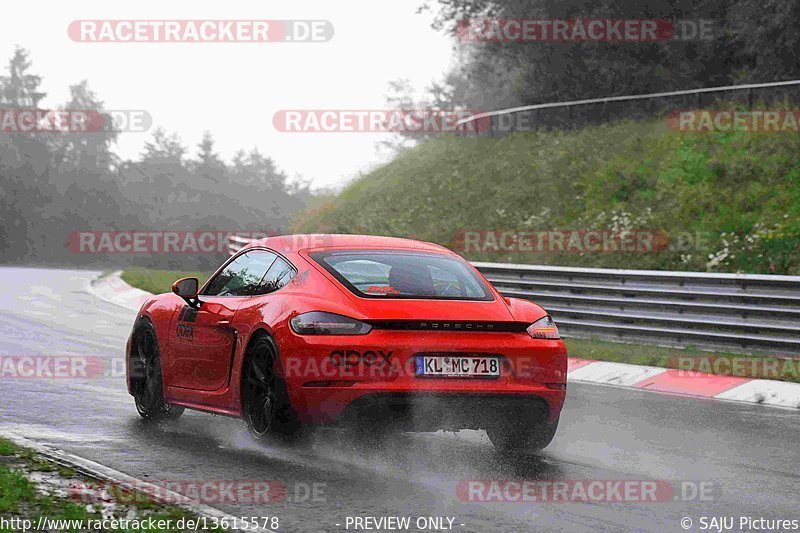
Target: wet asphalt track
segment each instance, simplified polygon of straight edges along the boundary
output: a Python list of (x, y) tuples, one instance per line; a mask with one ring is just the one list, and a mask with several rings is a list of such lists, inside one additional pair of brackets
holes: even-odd
[[(289, 489), (289, 501), (263, 506), (209, 503), (235, 516), (279, 516), (281, 531), (343, 531), (346, 516), (455, 516), (453, 531), (681, 531), (680, 518), (693, 517), (696, 532), (701, 516), (747, 516), (788, 519), (800, 519), (800, 411), (701, 400), (634, 390), (572, 383), (558, 436), (546, 452), (515, 463), (499, 458), (481, 432), (398, 435), (378, 449), (357, 443), (345, 433), (325, 430), (303, 448), (253, 445), (238, 420), (190, 412), (171, 427), (148, 427), (137, 415), (122, 376), (87, 379), (0, 379), (0, 436), (8, 429), (145, 480), (281, 480)], [(94, 355), (121, 359), (135, 312), (96, 299), (84, 290), (95, 272), (10, 268), (0, 268), (0, 355)], [(463, 503), (456, 497), (456, 484), (465, 479), (594, 480), (622, 479), (714, 482), (713, 502), (618, 503), (612, 504)], [(317, 499), (304, 500), (305, 488), (321, 483)]]

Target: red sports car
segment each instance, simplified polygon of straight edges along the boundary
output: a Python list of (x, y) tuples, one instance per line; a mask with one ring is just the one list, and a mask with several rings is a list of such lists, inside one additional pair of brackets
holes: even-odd
[(154, 296), (141, 307), (127, 346), (127, 383), (139, 413), (146, 419), (176, 418), (187, 408), (243, 418), (256, 439), (271, 434), (290, 436), (317, 425), (364, 426), (372, 435), (384, 430), (485, 429), (496, 448), (508, 451), (545, 448), (554, 436), (566, 393), (566, 349), (548, 312), (528, 300), (503, 297), (472, 265), (451, 251), (434, 244), (398, 238), (351, 235), (300, 235), (269, 238), (252, 242), (223, 264), (200, 289), (197, 278), (178, 279), (171, 293)]

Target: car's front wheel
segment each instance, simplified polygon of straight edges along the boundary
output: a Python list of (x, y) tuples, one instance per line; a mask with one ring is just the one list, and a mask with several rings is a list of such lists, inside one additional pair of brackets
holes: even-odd
[(242, 402), (244, 418), (250, 433), (256, 440), (264, 439), (270, 434), (286, 438), (296, 438), (304, 434), (307, 428), (299, 422), (288, 401), (284, 384), (276, 377), (275, 366), (277, 350), (271, 338), (265, 335), (261, 335), (251, 343), (247, 350), (242, 375)]
[(163, 383), (159, 349), (155, 332), (150, 322), (143, 322), (139, 327), (134, 337), (135, 341), (134, 352), (132, 356), (134, 401), (138, 412), (143, 419), (156, 421), (163, 420), (175, 420), (183, 414), (185, 408), (165, 403), (163, 396)]

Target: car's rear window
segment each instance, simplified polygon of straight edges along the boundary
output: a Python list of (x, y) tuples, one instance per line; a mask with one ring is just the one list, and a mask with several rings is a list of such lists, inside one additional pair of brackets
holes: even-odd
[(356, 295), (364, 297), (383, 298), (409, 298), (471, 300), (493, 300), (492, 294), (484, 281), (460, 258), (438, 254), (396, 251), (353, 250), (349, 251), (312, 252), (311, 257)]

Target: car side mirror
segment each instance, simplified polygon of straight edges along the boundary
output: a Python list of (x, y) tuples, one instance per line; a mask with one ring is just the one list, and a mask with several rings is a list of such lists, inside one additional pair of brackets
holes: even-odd
[(184, 299), (190, 305), (198, 308), (200, 303), (198, 299), (199, 285), (199, 280), (195, 277), (188, 277), (177, 280), (172, 287), (172, 292)]

